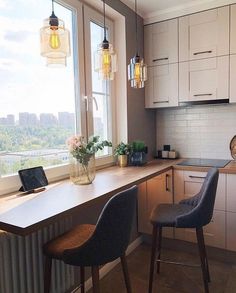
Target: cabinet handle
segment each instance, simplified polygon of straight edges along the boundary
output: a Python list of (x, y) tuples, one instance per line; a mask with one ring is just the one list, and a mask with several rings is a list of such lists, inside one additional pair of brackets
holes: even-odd
[(212, 50), (209, 50), (207, 51), (196, 52), (192, 54), (196, 56), (197, 55), (204, 54), (208, 54), (212, 53)]
[(212, 96), (214, 94), (209, 93), (207, 94), (195, 94), (194, 97), (203, 96)]
[(165, 101), (156, 101), (152, 103), (154, 104), (167, 103), (169, 103), (169, 100)]
[(207, 177), (201, 176), (199, 176), (189, 175), (190, 178), (197, 179), (205, 179)]
[(154, 62), (160, 61), (167, 60), (170, 58), (166, 57), (163, 57), (165, 58), (159, 58), (151, 60)]
[(166, 174), (166, 191), (170, 191), (168, 182), (169, 180), (168, 181), (169, 176), (170, 175)]

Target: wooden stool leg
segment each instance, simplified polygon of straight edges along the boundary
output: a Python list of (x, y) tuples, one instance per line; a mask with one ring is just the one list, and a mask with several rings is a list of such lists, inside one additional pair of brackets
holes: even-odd
[(204, 240), (203, 229), (201, 228), (197, 228), (196, 231), (197, 238), (198, 244), (199, 252), (201, 263), (203, 279), (204, 283), (205, 293), (209, 293), (208, 282), (208, 275), (207, 271), (205, 255), (204, 253), (205, 247)]
[(120, 257), (121, 258), (121, 262), (124, 276), (127, 292), (127, 293), (131, 293), (132, 292), (131, 287), (130, 279), (129, 276), (127, 263), (125, 254)]
[(149, 288), (148, 292), (151, 293), (152, 293), (153, 281), (154, 269), (155, 265), (155, 261), (157, 245), (157, 237), (158, 229), (156, 225), (153, 225), (152, 242), (151, 256), (150, 265), (149, 282)]
[[(159, 227), (158, 229), (157, 248), (157, 260), (159, 260), (161, 255), (161, 251), (162, 237), (162, 227)], [(157, 272), (159, 275), (160, 271), (160, 262), (157, 261)]]
[(93, 289), (93, 293), (100, 293), (99, 282), (99, 266), (92, 266), (92, 275)]
[(52, 259), (51, 258), (46, 256), (45, 262), (44, 275), (44, 293), (48, 293), (50, 292), (51, 278)]
[(85, 268), (84, 267), (80, 267), (80, 277), (81, 289), (81, 293), (85, 293), (85, 285), (84, 287), (85, 283)]

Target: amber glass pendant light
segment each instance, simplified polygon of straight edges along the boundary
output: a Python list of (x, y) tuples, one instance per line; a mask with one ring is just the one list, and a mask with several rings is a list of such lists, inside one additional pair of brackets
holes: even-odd
[(106, 80), (113, 80), (114, 78), (114, 74), (117, 70), (117, 56), (114, 50), (112, 45), (107, 39), (107, 32), (105, 20), (105, 0), (103, 0), (103, 6), (104, 26), (104, 38), (103, 42), (99, 45), (97, 50), (95, 53), (95, 67), (94, 69), (97, 73), (98, 71), (99, 79)]
[(128, 78), (130, 81), (131, 87), (136, 88), (143, 88), (145, 84), (144, 83), (147, 79), (147, 67), (145, 63), (144, 64), (144, 59), (141, 57), (140, 56), (138, 52), (138, 26), (137, 21), (138, 23), (137, 14), (137, 0), (135, 0), (135, 16), (136, 36), (136, 54), (132, 59), (131, 57), (130, 63), (128, 66)]
[(70, 33), (65, 27), (64, 21), (60, 19), (55, 15), (54, 10), (54, 0), (52, 0), (52, 13), (50, 17), (44, 20), (44, 26), (40, 30), (41, 51), (41, 55), (47, 58), (47, 62), (46, 62), (48, 66), (66, 66), (66, 58), (70, 56)]

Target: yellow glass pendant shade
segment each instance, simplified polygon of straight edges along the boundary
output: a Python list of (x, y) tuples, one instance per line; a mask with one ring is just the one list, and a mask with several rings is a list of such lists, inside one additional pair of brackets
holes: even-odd
[(53, 0), (52, 3), (52, 13), (50, 17), (44, 20), (44, 26), (40, 30), (40, 34), (41, 56), (46, 57), (47, 65), (49, 66), (53, 65), (54, 66), (58, 63), (59, 66), (66, 65), (66, 58), (70, 56), (71, 52), (70, 51), (70, 35), (69, 31), (65, 27), (64, 22), (55, 15), (53, 9)]

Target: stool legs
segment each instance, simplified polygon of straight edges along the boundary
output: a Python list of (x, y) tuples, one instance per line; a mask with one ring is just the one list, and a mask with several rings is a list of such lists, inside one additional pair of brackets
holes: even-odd
[(99, 282), (99, 266), (92, 266), (92, 277), (93, 289), (93, 293), (100, 293)]
[(125, 281), (127, 292), (127, 293), (131, 293), (132, 292), (131, 287), (131, 285), (129, 276), (127, 263), (125, 254), (120, 257), (121, 261), (121, 263), (123, 271)]
[(208, 283), (210, 280), (208, 265), (207, 257), (206, 253), (204, 240), (203, 229), (201, 228), (197, 228), (196, 231), (197, 238), (198, 244), (199, 252), (201, 263), (202, 272), (203, 278), (204, 283), (205, 293), (209, 293)]
[(46, 256), (45, 262), (44, 275), (44, 293), (48, 293), (50, 292), (51, 278), (52, 259), (51, 258)]
[[(161, 234), (160, 230), (158, 230), (162, 228), (160, 228), (155, 225), (153, 225), (152, 242), (151, 257), (150, 266), (149, 283), (149, 288), (148, 292), (151, 293), (152, 293), (153, 281), (154, 270), (156, 258), (157, 243), (158, 239)], [(158, 243), (158, 248), (159, 246), (159, 241)], [(159, 255), (160, 255), (159, 251), (158, 254)], [(158, 270), (159, 272), (159, 268), (160, 268), (159, 266)]]
[[(158, 233), (157, 244), (157, 258), (155, 259), (160, 260), (161, 255), (161, 251), (162, 237), (162, 227), (159, 227), (157, 233)], [(160, 263), (161, 262), (157, 261), (157, 272), (159, 275), (160, 271)]]
[(85, 285), (84, 287), (85, 283), (85, 268), (84, 267), (80, 267), (80, 280), (81, 288), (80, 286), (81, 290), (81, 293), (85, 293)]

